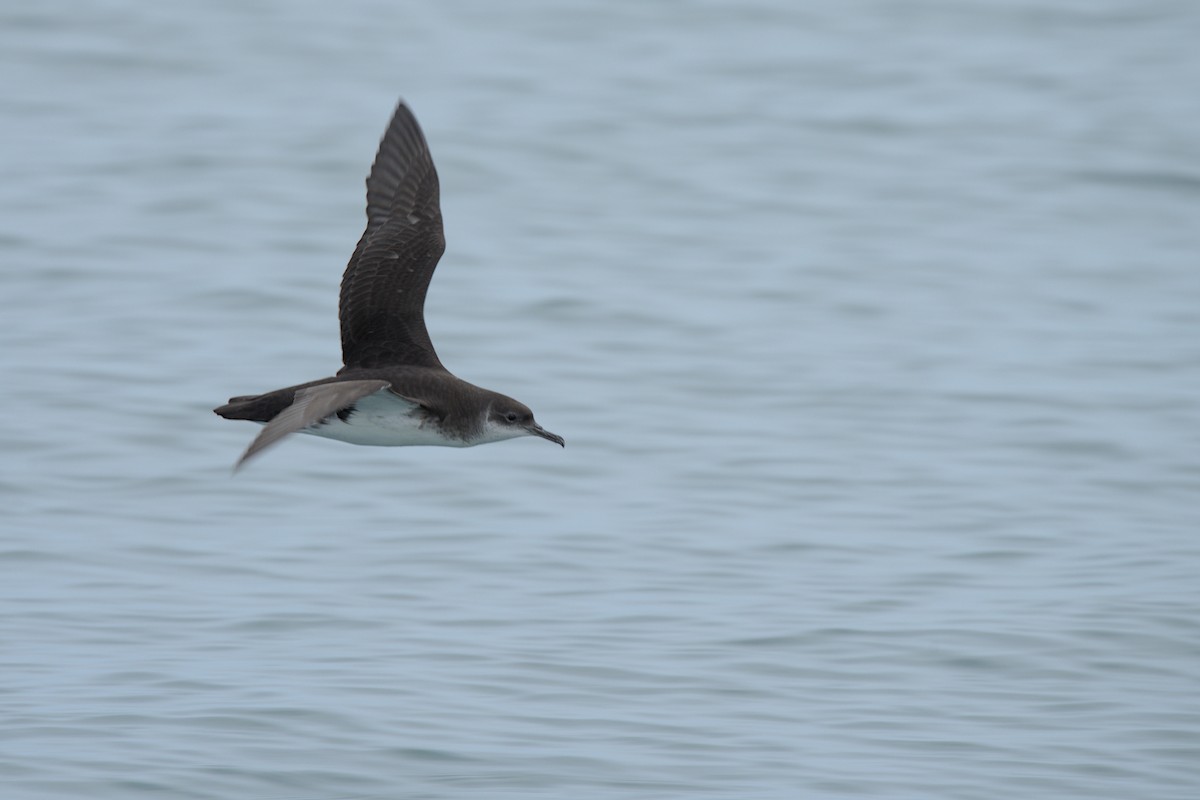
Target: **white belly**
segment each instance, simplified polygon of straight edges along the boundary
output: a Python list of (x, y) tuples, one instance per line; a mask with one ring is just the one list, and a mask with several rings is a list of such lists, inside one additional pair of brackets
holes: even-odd
[(321, 424), (302, 429), (304, 433), (361, 445), (388, 446), (431, 445), (465, 447), (469, 443), (461, 439), (444, 437), (434, 424), (425, 420), (419, 405), (409, 402), (386, 389), (358, 400), (353, 412), (345, 422), (334, 414)]

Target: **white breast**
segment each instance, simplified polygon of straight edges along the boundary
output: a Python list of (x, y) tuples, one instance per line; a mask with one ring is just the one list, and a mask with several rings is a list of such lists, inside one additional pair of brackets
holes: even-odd
[(469, 444), (461, 439), (444, 437), (436, 425), (424, 419), (420, 406), (404, 399), (386, 389), (359, 400), (348, 420), (344, 421), (335, 415), (320, 424), (301, 430), (305, 433), (360, 445), (391, 446), (426, 445), (463, 447)]

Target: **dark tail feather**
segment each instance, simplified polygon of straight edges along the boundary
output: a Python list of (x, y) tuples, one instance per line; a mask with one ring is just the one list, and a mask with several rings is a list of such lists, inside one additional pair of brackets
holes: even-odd
[(269, 422), (285, 408), (291, 405), (294, 397), (294, 389), (285, 389), (261, 395), (240, 396), (231, 398), (228, 403), (214, 409), (214, 413), (224, 418), (234, 420), (247, 420), (259, 422)]

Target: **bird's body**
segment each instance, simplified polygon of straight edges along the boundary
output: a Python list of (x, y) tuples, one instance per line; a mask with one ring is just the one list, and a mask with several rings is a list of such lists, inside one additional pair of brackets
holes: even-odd
[(401, 102), (387, 128), (367, 181), (367, 226), (343, 275), (339, 307), (344, 366), (335, 376), (261, 394), (236, 397), (214, 411), (222, 417), (266, 423), (264, 428), (240, 459), (237, 465), (291, 433), (300, 432), (362, 445), (435, 445), (465, 447), (533, 434), (562, 445), (564, 440), (540, 427), (527, 407), (509, 397), (464, 382), (442, 367), (429, 338), (423, 319), (424, 296), (444, 247), (437, 175), (425, 140), (410, 110)]

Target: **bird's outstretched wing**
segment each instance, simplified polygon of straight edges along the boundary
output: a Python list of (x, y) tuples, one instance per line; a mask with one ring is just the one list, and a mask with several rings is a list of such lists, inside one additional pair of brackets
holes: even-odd
[(439, 182), (427, 144), (413, 113), (401, 102), (388, 126), (367, 179), (367, 225), (342, 278), (339, 311), (344, 364), (348, 367), (374, 367), (398, 365), (441, 367), (424, 323), (423, 312), (427, 288), (445, 246), (439, 202)]
[(325, 383), (298, 389), (291, 404), (267, 423), (235, 465), (234, 470), (238, 470), (247, 460), (288, 435), (315, 424), (341, 410), (351, 406), (362, 398), (389, 387), (389, 382), (381, 380), (355, 380)]

